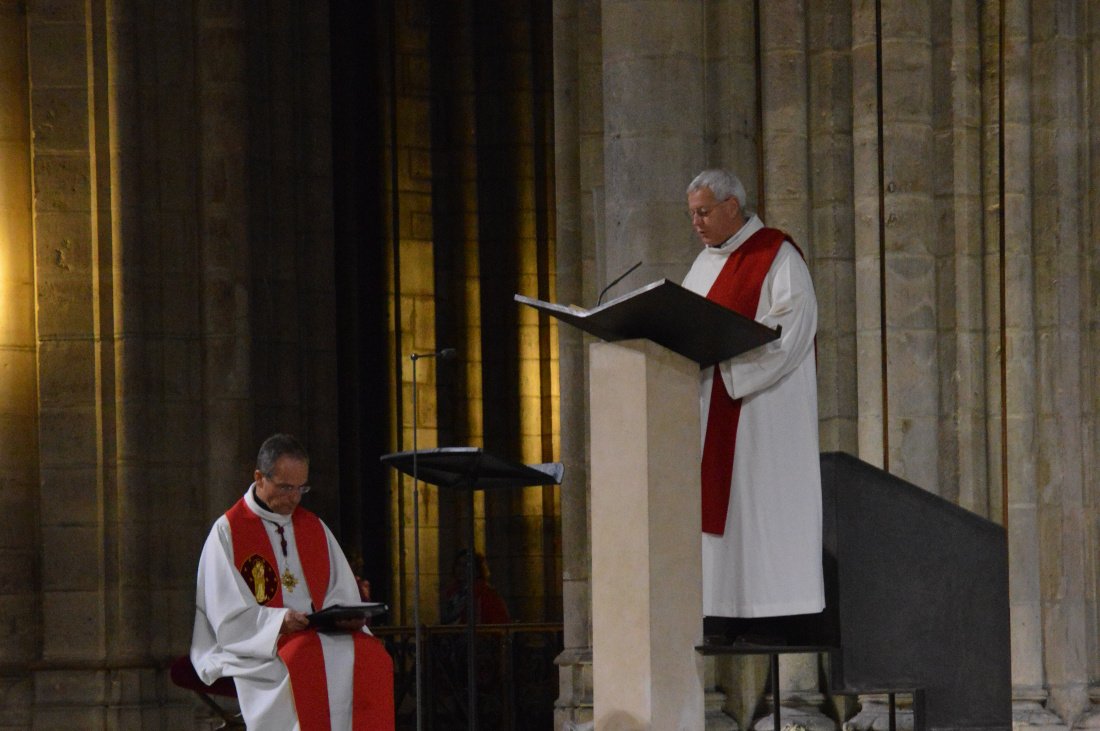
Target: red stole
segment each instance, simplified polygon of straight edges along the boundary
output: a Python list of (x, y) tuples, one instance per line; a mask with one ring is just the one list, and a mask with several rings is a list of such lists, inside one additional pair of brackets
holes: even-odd
[[(717, 535), (724, 534), (729, 502), (736, 438), (742, 400), (731, 398), (724, 384), (720, 370), (716, 364), (713, 373), (709, 409), (701, 466), (702, 532)], [(762, 227), (731, 253), (707, 294), (707, 298), (751, 319), (755, 318), (763, 282), (783, 241), (790, 239), (783, 231)]]
[[(327, 681), (322, 646), (316, 630), (309, 629), (279, 637), (278, 654), (287, 667), (301, 731), (329, 731), (330, 727)], [(357, 731), (394, 728), (392, 661), (379, 641), (361, 632), (353, 633), (355, 645), (353, 675), (353, 728)], [(234, 562), (259, 603), (269, 607), (284, 607), (274, 550), (261, 518), (250, 509), (242, 498), (226, 513), (232, 537)], [(323, 525), (315, 514), (299, 507), (292, 514), (293, 530), (305, 579), (314, 603), (322, 603), (327, 593), (330, 571), (327, 541)]]

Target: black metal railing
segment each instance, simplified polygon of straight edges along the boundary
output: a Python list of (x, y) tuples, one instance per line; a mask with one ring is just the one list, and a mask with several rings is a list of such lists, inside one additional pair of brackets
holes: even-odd
[[(558, 691), (558, 675), (554, 660), (563, 648), (563, 632), (561, 623), (533, 624), (478, 625), (475, 635), (477, 729), (487, 731), (550, 731), (553, 727), (553, 710)], [(469, 728), (467, 629), (460, 625), (421, 627), (423, 728), (427, 731), (449, 731)], [(416, 729), (415, 648), (414, 627), (376, 627), (371, 630), (384, 642), (394, 661), (395, 671), (395, 702), (398, 730)]]

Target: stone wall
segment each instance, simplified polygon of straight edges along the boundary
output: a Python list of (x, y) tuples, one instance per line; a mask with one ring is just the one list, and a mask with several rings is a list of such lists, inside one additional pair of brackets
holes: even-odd
[(37, 497), (37, 388), (34, 275), (35, 261), (32, 239), (28, 101), (25, 25), (19, 2), (0, 2), (0, 303), (0, 417), (0, 460), (5, 466), (5, 475), (0, 481), (0, 512), (5, 516), (0, 533), (0, 606), (6, 618), (6, 641), (0, 644), (0, 707), (13, 709), (0, 726), (28, 727), (33, 688), (25, 668), (37, 655), (39, 637), (37, 617), (39, 613), (37, 543), (38, 502)]
[(190, 645), (196, 559), (210, 523), (247, 487), (258, 442), (275, 429), (295, 432), (314, 447), (312, 481), (320, 487), (313, 506), (324, 515), (339, 506), (335, 483), (335, 346), (331, 248), (312, 245), (332, 237), (327, 15), (322, 5), (288, 0), (260, 8), (250, 4), (95, 2), (1, 3), (3, 73), (3, 220), (2, 446), (8, 467), (3, 486), (5, 578), (0, 583), (0, 601), (9, 611), (9, 638), (2, 651), (1, 728), (186, 728), (194, 725), (194, 702), (167, 681), (163, 668)]

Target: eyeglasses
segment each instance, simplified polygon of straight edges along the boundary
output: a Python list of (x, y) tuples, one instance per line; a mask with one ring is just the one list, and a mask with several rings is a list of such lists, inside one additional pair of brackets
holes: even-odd
[(712, 214), (714, 210), (733, 199), (732, 197), (724, 200), (708, 208), (703, 207), (694, 209), (689, 209), (687, 212), (689, 219), (694, 220), (696, 216), (697, 216), (705, 220)]
[(312, 487), (308, 484), (298, 485), (298, 486), (286, 483), (275, 483), (271, 475), (264, 474), (264, 478), (268, 480), (281, 492), (287, 494), (297, 491), (301, 494), (309, 493)]

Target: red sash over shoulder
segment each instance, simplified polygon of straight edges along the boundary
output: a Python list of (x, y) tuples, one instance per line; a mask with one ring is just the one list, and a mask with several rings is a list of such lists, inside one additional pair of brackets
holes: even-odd
[[(260, 604), (269, 607), (283, 607), (281, 582), (279, 580), (274, 548), (263, 524), (263, 520), (248, 507), (242, 497), (226, 514), (231, 530), (235, 564)], [(311, 597), (315, 603), (322, 603), (327, 593), (330, 571), (327, 541), (322, 523), (315, 514), (299, 507), (291, 517), (299, 557)], [(264, 586), (260, 586), (261, 575)]]
[[(702, 529), (707, 534), (724, 535), (729, 502), (737, 431), (742, 401), (731, 397), (726, 389), (719, 368), (716, 364), (713, 374), (708, 416), (701, 467)], [(763, 282), (783, 241), (790, 239), (783, 231), (763, 227), (731, 253), (706, 297), (749, 318), (755, 319)]]
[[(281, 582), (278, 575), (275, 550), (260, 517), (251, 510), (242, 497), (226, 514), (230, 527), (235, 565), (261, 605), (277, 608), (284, 606)], [(308, 630), (279, 637), (278, 654), (287, 666), (299, 721), (303, 731), (310, 729), (329, 729), (329, 712), (324, 657), (316, 631)], [(312, 601), (322, 604), (326, 595), (330, 571), (327, 542), (321, 522), (315, 515), (298, 507), (291, 518), (299, 557)]]
[[(278, 653), (288, 669), (297, 714), (302, 731), (329, 731), (330, 726), (327, 678), (321, 642), (316, 631), (312, 629), (280, 636)], [(362, 633), (354, 633), (353, 702), (353, 728), (357, 731), (394, 728), (392, 661), (379, 640)], [(234, 562), (259, 603), (269, 607), (284, 607), (275, 553), (262, 519), (251, 510), (242, 497), (226, 514), (232, 535)], [(323, 604), (328, 589), (330, 567), (327, 540), (323, 525), (316, 515), (300, 507), (293, 512), (292, 522), (299, 558), (314, 605)]]

